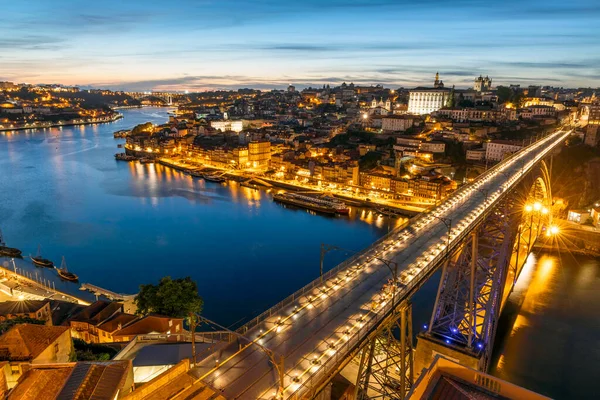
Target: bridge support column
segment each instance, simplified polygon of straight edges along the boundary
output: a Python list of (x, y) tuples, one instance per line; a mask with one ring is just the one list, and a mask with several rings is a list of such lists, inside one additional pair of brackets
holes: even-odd
[(373, 399), (403, 399), (410, 389), (414, 381), (413, 372), (412, 314), (411, 304), (407, 301), (401, 304), (373, 335), (369, 342), (362, 350), (356, 387), (355, 400)]
[(429, 366), (435, 355), (441, 354), (462, 364), (486, 372), (490, 360), (497, 323), (502, 306), (504, 289), (518, 229), (519, 215), (515, 202), (509, 199), (499, 204), (481, 224), (464, 242), (450, 259), (442, 274), (439, 291), (431, 321), (427, 331), (418, 335), (417, 350), (415, 356), (415, 370), (417, 374)]

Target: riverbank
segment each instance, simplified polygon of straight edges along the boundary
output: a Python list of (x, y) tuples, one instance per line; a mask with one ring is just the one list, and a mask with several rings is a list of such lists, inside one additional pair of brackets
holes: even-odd
[[(412, 217), (426, 210), (428, 208), (405, 205), (401, 205), (388, 201), (377, 199), (373, 200), (330, 191), (312, 187), (307, 187), (299, 183), (278, 180), (271, 177), (257, 176), (247, 172), (220, 168), (213, 166), (208, 166), (193, 164), (181, 163), (165, 157), (158, 157), (154, 154), (155, 162), (185, 173), (189, 173), (200, 170), (208, 172), (221, 172), (225, 178), (239, 182), (243, 182), (255, 178), (268, 183), (275, 187), (287, 190), (300, 191), (309, 191), (315, 193), (330, 193), (335, 197), (345, 201), (351, 205), (378, 210), (383, 208), (387, 214), (398, 214), (407, 217)], [(125, 153), (140, 157), (145, 157), (149, 153), (127, 149)]]
[(117, 114), (111, 117), (103, 118), (93, 118), (85, 121), (77, 122), (72, 121), (60, 123), (43, 123), (43, 125), (37, 124), (34, 126), (14, 126), (7, 128), (0, 128), (0, 132), (6, 132), (27, 130), (31, 130), (33, 131), (46, 129), (60, 127), (69, 127), (99, 124), (114, 122), (124, 117), (121, 113), (117, 113)]

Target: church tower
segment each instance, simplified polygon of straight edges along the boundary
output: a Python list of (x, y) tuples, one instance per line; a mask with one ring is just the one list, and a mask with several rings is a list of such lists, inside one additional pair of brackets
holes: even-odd
[(434, 84), (434, 88), (442, 88), (444, 87), (443, 80), (442, 82), (439, 78), (439, 72), (436, 72)]

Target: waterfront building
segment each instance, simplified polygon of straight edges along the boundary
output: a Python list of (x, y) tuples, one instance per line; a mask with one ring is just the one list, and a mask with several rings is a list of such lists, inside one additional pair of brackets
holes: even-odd
[(513, 141), (503, 140), (493, 140), (485, 145), (486, 151), (486, 159), (490, 161), (499, 161), (503, 160), (506, 156), (515, 152), (522, 148), (522, 144)]
[(173, 318), (152, 314), (144, 317), (140, 317), (132, 314), (124, 313), (122, 304), (115, 302), (96, 301), (73, 316), (68, 321), (73, 337), (83, 340), (88, 343), (101, 343), (124, 342), (131, 340), (137, 335), (156, 334), (177, 334), (183, 331), (183, 320), (179, 318)]
[(451, 96), (451, 90), (444, 88), (444, 84), (439, 78), (439, 74), (436, 74), (436, 77), (433, 88), (420, 87), (409, 91), (408, 114), (418, 114), (416, 115), (430, 114), (438, 110), (447, 105)]
[(73, 351), (73, 344), (70, 331), (68, 326), (51, 326), (32, 324), (20, 324), (12, 327), (0, 337), (0, 351), (1, 359), (6, 362), (2, 367), (2, 371), (9, 389), (15, 386), (18, 380), (23, 373), (25, 367), (34, 364), (64, 363), (69, 361), (70, 356)]
[(248, 144), (248, 157), (249, 167), (254, 168), (266, 169), (269, 167), (271, 158), (271, 143), (268, 141), (253, 141)]

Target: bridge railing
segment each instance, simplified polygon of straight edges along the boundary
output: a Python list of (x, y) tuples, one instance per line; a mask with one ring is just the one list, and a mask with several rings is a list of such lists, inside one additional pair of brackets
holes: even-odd
[[(313, 374), (304, 382), (302, 382), (300, 386), (290, 398), (292, 400), (300, 400), (308, 393), (318, 390), (321, 383), (337, 370), (337, 366), (346, 360), (349, 354), (358, 348), (371, 332), (375, 331), (378, 325), (399, 305), (412, 293), (417, 290), (424, 280), (434, 272), (448, 254), (444, 251), (439, 253), (422, 269), (412, 278), (410, 282), (399, 290), (396, 294), (394, 304), (390, 301), (380, 310), (375, 314), (358, 330), (349, 336), (348, 340), (343, 343), (340, 347), (335, 349), (335, 355), (327, 360), (317, 372)], [(485, 212), (481, 213), (476, 219), (469, 224), (472, 228), (478, 226), (496, 206), (510, 191), (506, 191), (500, 196), (498, 196)], [(465, 229), (456, 237), (451, 241), (449, 249), (450, 252), (457, 248), (464, 238), (472, 232), (472, 229)], [(339, 332), (334, 332), (324, 341), (328, 343), (335, 342), (339, 337)], [(529, 171), (525, 171), (517, 176), (519, 177), (512, 184), (514, 188)], [(532, 161), (535, 165), (538, 157)]]
[[(244, 334), (283, 309), (292, 304), (300, 298), (308, 294), (324, 282), (345, 269), (367, 257), (368, 253), (373, 250), (376, 246), (393, 237), (409, 224), (417, 220), (435, 208), (431, 208), (410, 218), (404, 226), (395, 229), (383, 236), (366, 248), (357, 253), (330, 270), (323, 274), (322, 279), (316, 279), (309, 283), (278, 303), (236, 330), (239, 333)], [(486, 177), (493, 173), (502, 166), (505, 162), (518, 156), (528, 148), (524, 147), (503, 161), (495, 165), (483, 173), (480, 177)], [(457, 197), (476, 183), (473, 182), (463, 186), (448, 197), (445, 201)]]

